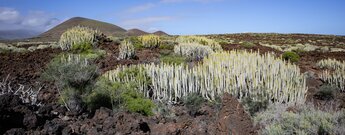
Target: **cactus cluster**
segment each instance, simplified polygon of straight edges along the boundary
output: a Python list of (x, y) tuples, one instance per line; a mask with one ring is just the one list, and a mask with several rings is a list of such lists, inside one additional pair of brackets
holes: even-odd
[(317, 66), (323, 69), (329, 69), (333, 70), (343, 68), (341, 69), (345, 69), (345, 61), (343, 62), (338, 61), (334, 59), (322, 59), (324, 60), (320, 60), (317, 64)]
[[(71, 49), (76, 47), (78, 48), (82, 48), (82, 49), (88, 46), (93, 46), (95, 45), (95, 41), (97, 36), (101, 34), (100, 33), (98, 30), (94, 30), (90, 28), (81, 26), (78, 26), (71, 28), (64, 32), (61, 36), (59, 41), (59, 45), (62, 50), (71, 50)], [(81, 46), (78, 45), (82, 45), (83, 46)]]
[(335, 86), (341, 89), (341, 91), (345, 91), (345, 61), (341, 62), (334, 59), (326, 59), (318, 62), (317, 65), (318, 66), (321, 68), (326, 68), (320, 76), (321, 79), (326, 82), (333, 86)]
[(147, 35), (139, 36), (139, 39), (144, 47), (147, 48), (152, 48), (150, 49), (156, 48), (160, 46), (162, 41), (161, 41), (160, 37), (156, 35), (150, 34), (151, 35)]
[(174, 53), (175, 53), (181, 56), (187, 57), (192, 59), (196, 59), (198, 60), (202, 59), (212, 53), (213, 53), (213, 50), (208, 46), (206, 46), (194, 43), (182, 43), (178, 45), (175, 45), (174, 48)]
[(121, 42), (119, 49), (119, 55), (118, 59), (130, 59), (134, 57), (135, 55), (135, 48), (131, 41), (127, 40), (125, 40)]
[[(280, 58), (276, 58), (271, 54), (260, 55), (258, 52), (252, 53), (244, 51), (233, 51), (229, 52), (224, 52), (214, 53), (205, 58), (202, 63), (192, 68), (187, 67), (183, 65), (174, 65), (162, 63), (158, 65), (153, 64), (134, 65), (141, 67), (146, 70), (147, 74), (151, 79), (151, 89), (146, 88), (147, 84), (141, 84), (140, 90), (145, 96), (149, 96), (152, 88), (153, 92), (152, 98), (158, 100), (166, 100), (174, 102), (192, 93), (200, 93), (204, 98), (212, 101), (225, 92), (228, 92), (241, 99), (245, 97), (251, 97), (255, 101), (257, 100), (253, 94), (261, 94), (265, 93), (265, 97), (274, 102), (285, 103), (302, 103), (305, 101), (306, 87), (306, 81), (304, 76), (300, 72), (299, 68), (295, 65), (285, 62)], [(118, 81), (118, 72), (129, 67), (121, 66), (114, 70), (106, 72), (103, 76), (114, 82)], [(125, 76), (126, 80), (133, 81), (132, 76)]]
[(180, 36), (175, 40), (179, 43), (195, 43), (200, 44), (211, 47), (213, 50), (214, 51), (219, 52), (217, 51), (222, 51), (222, 47), (221, 46), (217, 41), (211, 39), (205, 38), (207, 37), (195, 36)]

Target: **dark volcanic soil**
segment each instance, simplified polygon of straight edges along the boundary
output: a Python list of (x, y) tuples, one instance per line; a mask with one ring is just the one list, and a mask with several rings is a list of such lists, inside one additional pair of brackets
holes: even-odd
[(23, 53), (1, 53), (0, 56), (0, 78), (6, 78), (9, 74), (10, 78), (9, 79), (15, 84), (21, 84), (26, 85), (30, 84), (35, 83), (39, 77), (39, 76), (44, 69), (47, 64), (48, 63), (49, 63), (52, 58), (61, 52), (61, 50), (59, 49), (45, 49), (41, 50), (37, 50), (33, 52)]

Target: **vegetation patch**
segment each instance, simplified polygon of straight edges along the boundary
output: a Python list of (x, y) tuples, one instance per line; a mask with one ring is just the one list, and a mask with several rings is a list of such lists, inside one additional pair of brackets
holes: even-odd
[(64, 32), (61, 36), (59, 42), (59, 44), (62, 50), (66, 50), (81, 51), (87, 50), (97, 45), (97, 39), (96, 39), (100, 34), (100, 32), (87, 27), (77, 26), (72, 28), (71, 28)]
[(83, 104), (82, 100), (92, 89), (95, 78), (99, 75), (97, 66), (90, 61), (86, 58), (81, 55), (68, 54), (60, 55), (52, 60), (42, 75), (42, 79), (45, 81), (51, 81), (55, 83), (59, 90), (60, 96), (60, 101), (65, 105), (67, 109), (77, 112), (81, 112), (83, 108)]
[(239, 44), (245, 48), (251, 48), (257, 46), (255, 44), (251, 42), (245, 41), (246, 42), (242, 42)]
[(190, 44), (184, 43), (186, 44), (180, 44), (175, 46), (174, 49), (175, 54), (180, 55), (178, 56), (182, 56), (195, 60), (200, 60), (212, 53), (213, 53), (213, 51), (209, 46), (199, 45), (201, 44), (196, 44), (188, 43)]
[(180, 64), (185, 63), (187, 59), (186, 58), (186, 57), (174, 55), (164, 55), (166, 56), (161, 56), (160, 58), (160, 62), (162, 63), (175, 64), (179, 65)]
[(130, 59), (135, 57), (135, 48), (131, 41), (127, 40), (125, 40), (121, 42), (119, 49), (119, 55), (118, 59)]
[[(257, 114), (254, 119), (255, 123), (265, 127), (261, 129), (261, 134), (267, 135), (278, 134), (305, 134), (309, 135), (318, 134), (344, 134), (345, 110), (337, 111), (339, 112), (317, 110), (315, 107), (308, 105), (289, 106), (281, 104), (275, 104), (277, 105), (272, 105), (265, 111)], [(287, 111), (288, 107), (293, 109), (295, 111)]]
[(141, 42), (143, 46), (143, 47), (152, 49), (155, 48), (159, 47), (160, 46), (162, 42), (159, 36), (155, 35), (151, 35), (153, 34), (149, 35), (145, 35), (141, 36), (138, 38)]
[(297, 53), (288, 51), (289, 52), (285, 52), (282, 54), (282, 58), (291, 62), (298, 62), (300, 58), (300, 57)]

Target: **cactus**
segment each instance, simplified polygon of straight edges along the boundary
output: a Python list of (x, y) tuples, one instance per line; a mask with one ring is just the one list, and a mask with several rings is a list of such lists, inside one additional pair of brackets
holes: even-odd
[(195, 36), (180, 36), (175, 40), (179, 43), (195, 43), (200, 44), (211, 47), (213, 50), (213, 51), (217, 52), (222, 51), (222, 48), (220, 44), (214, 40), (206, 38), (207, 37)]
[(212, 53), (213, 53), (213, 51), (209, 46), (199, 45), (201, 44), (189, 43), (183, 43), (185, 44), (181, 44), (174, 46), (174, 52), (179, 55), (194, 59), (198, 59), (196, 60), (202, 59)]
[(334, 59), (325, 59), (327, 60), (322, 60), (317, 63), (317, 66), (321, 68), (325, 68), (327, 70), (324, 70), (322, 74), (320, 76), (321, 79), (326, 82), (333, 86), (335, 86), (341, 89), (341, 91), (345, 91), (345, 61), (341, 62)]
[[(147, 84), (142, 83), (138, 90), (148, 97), (152, 88), (153, 93), (152, 98), (158, 100), (179, 101), (177, 100), (192, 93), (199, 93), (206, 99), (212, 101), (225, 92), (230, 93), (240, 99), (247, 97), (253, 98), (253, 101), (259, 100), (252, 94), (261, 94), (265, 93), (267, 99), (274, 102), (283, 103), (303, 103), (305, 100), (306, 90), (307, 92), (305, 77), (301, 74), (298, 66), (286, 62), (280, 58), (276, 58), (271, 54), (260, 55), (258, 52), (252, 53), (244, 51), (233, 51), (229, 52), (219, 52), (211, 54), (195, 67), (191, 68), (184, 65), (174, 65), (163, 63), (158, 65), (152, 64), (133, 65), (144, 68), (151, 80), (151, 84), (150, 89), (147, 88)], [(114, 82), (119, 81), (120, 78), (117, 73), (129, 67), (123, 66), (119, 66), (117, 69), (106, 72), (103, 76)], [(135, 77), (127, 76), (120, 81), (135, 81)]]
[(101, 34), (100, 33), (98, 30), (94, 30), (87, 27), (78, 26), (71, 28), (64, 32), (61, 36), (59, 41), (59, 45), (62, 50), (81, 49), (89, 49), (90, 46), (95, 46), (96, 37)]
[(134, 57), (135, 55), (135, 48), (132, 43), (132, 42), (128, 40), (125, 40), (121, 42), (119, 49), (119, 55), (118, 59), (130, 59)]
[(153, 34), (149, 35), (144, 35), (139, 37), (139, 39), (144, 47), (147, 48), (151, 48), (151, 49), (159, 47), (161, 44), (161, 40), (159, 36), (155, 35), (151, 35)]

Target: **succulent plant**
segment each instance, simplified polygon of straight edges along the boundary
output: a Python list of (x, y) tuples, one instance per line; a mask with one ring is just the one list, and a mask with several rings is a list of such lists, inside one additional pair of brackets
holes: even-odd
[(118, 59), (130, 59), (134, 57), (135, 55), (135, 48), (131, 41), (127, 40), (125, 40), (121, 42), (119, 49), (119, 55)]
[(183, 43), (185, 44), (181, 44), (174, 46), (174, 52), (179, 55), (194, 59), (201, 59), (207, 56), (212, 53), (213, 53), (213, 50), (208, 46), (206, 46), (194, 43)]
[[(146, 96), (150, 96), (151, 89), (153, 92), (152, 98), (158, 100), (167, 100), (173, 102), (192, 93), (198, 93), (207, 100), (214, 100), (225, 92), (230, 93), (241, 99), (245, 97), (253, 97), (252, 101), (257, 101), (256, 96), (249, 96), (255, 94), (265, 94), (270, 101), (281, 103), (304, 103), (307, 89), (306, 86), (306, 79), (300, 72), (299, 66), (284, 62), (281, 58), (277, 58), (270, 54), (261, 55), (257, 52), (252, 53), (244, 51), (232, 51), (230, 52), (220, 52), (211, 54), (203, 60), (202, 64), (200, 64), (192, 68), (182, 65), (174, 65), (163, 63), (158, 65), (150, 64), (134, 65), (146, 70), (148, 76), (151, 78), (151, 84), (150, 89), (147, 88), (147, 84), (142, 83), (139, 91), (143, 93)], [(120, 80), (118, 79), (123, 78), (121, 81), (136, 81), (132, 76), (118, 77), (118, 73), (129, 67), (125, 66), (119, 66), (117, 69), (106, 72), (103, 76), (114, 82)]]
[(161, 45), (161, 41), (160, 37), (156, 35), (151, 34), (149, 35), (144, 35), (139, 37), (139, 39), (142, 43), (142, 45), (146, 48), (151, 48), (151, 49), (159, 47)]
[[(101, 34), (100, 33), (98, 30), (94, 30), (90, 28), (81, 26), (78, 26), (71, 28), (64, 32), (61, 36), (59, 41), (59, 45), (62, 50), (70, 50), (76, 46), (79, 45), (83, 45), (82, 49), (86, 47), (83, 47), (89, 45), (93, 46), (95, 45), (95, 41), (97, 36)], [(78, 48), (80, 48), (79, 46)]]
[(222, 48), (220, 44), (214, 40), (206, 38), (207, 37), (195, 36), (180, 36), (175, 40), (179, 43), (194, 43), (201, 44), (207, 46), (208, 46), (213, 49), (213, 51), (219, 52), (217, 51), (222, 51)]
[(321, 68), (326, 68), (326, 70), (324, 70), (320, 77), (322, 80), (328, 83), (333, 86), (335, 86), (339, 88), (343, 91), (345, 91), (345, 61), (341, 62), (334, 59), (326, 59), (318, 62), (317, 65), (318, 66)]

